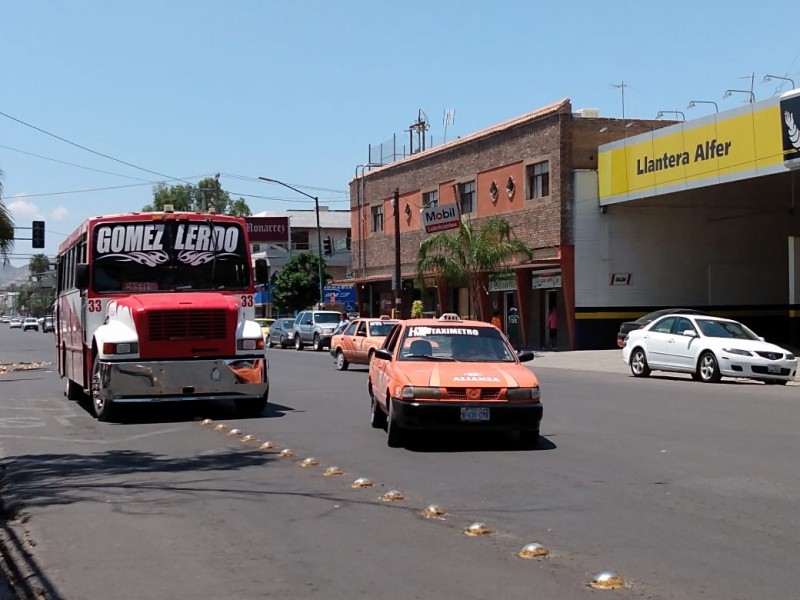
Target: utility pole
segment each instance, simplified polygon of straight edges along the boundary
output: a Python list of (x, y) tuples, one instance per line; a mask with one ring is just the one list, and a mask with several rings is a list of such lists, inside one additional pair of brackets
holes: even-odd
[(401, 273), (400, 229), (399, 187), (394, 189), (394, 212), (393, 216), (394, 220), (395, 263), (394, 266), (395, 278), (394, 276), (395, 307), (398, 311), (397, 318), (401, 318), (401, 294), (402, 290)]

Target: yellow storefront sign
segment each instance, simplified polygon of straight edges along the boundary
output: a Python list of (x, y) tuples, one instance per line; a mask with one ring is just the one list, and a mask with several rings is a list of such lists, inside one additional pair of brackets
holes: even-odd
[(785, 171), (779, 98), (767, 100), (693, 121), (681, 123), (601, 146), (598, 159), (599, 198), (601, 204), (609, 204)]

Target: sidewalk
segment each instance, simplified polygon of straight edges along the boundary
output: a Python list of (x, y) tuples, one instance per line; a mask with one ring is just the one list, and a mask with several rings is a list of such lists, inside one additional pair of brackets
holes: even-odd
[[(535, 371), (538, 368), (552, 368), (591, 371), (631, 375), (630, 369), (622, 360), (622, 351), (618, 349), (605, 350), (563, 351), (536, 351), (534, 361), (525, 364)], [(788, 386), (800, 387), (800, 380), (796, 379), (788, 382)]]

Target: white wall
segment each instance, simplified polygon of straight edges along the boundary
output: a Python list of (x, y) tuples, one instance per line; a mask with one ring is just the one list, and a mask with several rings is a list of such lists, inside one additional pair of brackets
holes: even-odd
[[(709, 187), (708, 196), (716, 195), (713, 202), (677, 200), (661, 197), (610, 206), (604, 215), (600, 211), (597, 198), (597, 174), (593, 171), (577, 171), (575, 175), (575, 252), (576, 304), (577, 308), (629, 306), (783, 304), (788, 302), (788, 265), (787, 236), (797, 224), (797, 218), (771, 209), (760, 211), (757, 198), (753, 198), (751, 207), (727, 208), (719, 190)], [(610, 273), (631, 273), (631, 284), (627, 286), (610, 286)]]

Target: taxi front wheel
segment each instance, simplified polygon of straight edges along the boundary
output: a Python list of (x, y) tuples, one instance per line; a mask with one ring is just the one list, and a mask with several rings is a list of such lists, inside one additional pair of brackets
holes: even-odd
[(387, 399), (389, 408), (389, 412), (387, 420), (387, 443), (389, 447), (395, 448), (403, 446), (406, 436), (406, 432), (397, 424), (392, 399)]

